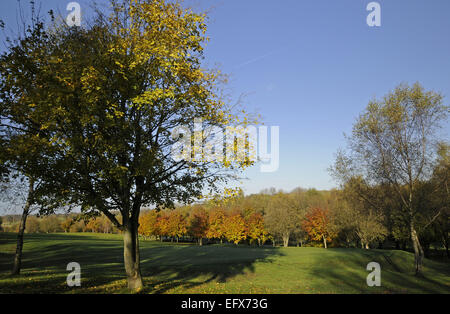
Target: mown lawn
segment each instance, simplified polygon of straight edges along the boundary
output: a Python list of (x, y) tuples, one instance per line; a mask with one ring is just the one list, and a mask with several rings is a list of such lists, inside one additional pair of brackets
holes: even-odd
[[(415, 277), (413, 271), (413, 254), (401, 251), (346, 249), (249, 247), (244, 245), (240, 247), (211, 245), (201, 247), (189, 244), (163, 243), (151, 241), (141, 241), (141, 265), (146, 287), (143, 293), (450, 293), (450, 263), (425, 260), (424, 277)], [(15, 234), (0, 233), (0, 293), (127, 293), (123, 264), (122, 240), (120, 235), (78, 234), (25, 234), (25, 240), (22, 274), (18, 277), (9, 276), (15, 249)], [(73, 288), (66, 286), (66, 265), (71, 262), (78, 262), (81, 266), (82, 286)], [(381, 287), (367, 287), (366, 278), (369, 272), (365, 268), (372, 260), (381, 264)]]

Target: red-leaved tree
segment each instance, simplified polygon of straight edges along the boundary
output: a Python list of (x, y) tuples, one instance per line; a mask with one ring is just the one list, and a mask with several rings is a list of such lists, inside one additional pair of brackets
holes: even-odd
[(311, 240), (319, 241), (323, 241), (325, 249), (327, 246), (327, 241), (332, 241), (332, 239), (335, 235), (333, 231), (332, 225), (330, 221), (330, 214), (327, 209), (317, 208), (312, 208), (307, 213), (303, 222), (302, 227), (308, 234)]

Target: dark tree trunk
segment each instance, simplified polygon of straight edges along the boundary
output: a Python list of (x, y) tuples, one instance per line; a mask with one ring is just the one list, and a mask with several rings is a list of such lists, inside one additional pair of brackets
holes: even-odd
[(424, 257), (427, 258), (431, 257), (430, 256), (430, 243), (427, 243), (422, 245), (424, 253)]
[(27, 199), (26, 203), (24, 207), (20, 222), (19, 229), (17, 237), (17, 242), (16, 251), (14, 259), (14, 263), (12, 273), (12, 275), (20, 275), (22, 257), (23, 243), (24, 233), (26, 225), (26, 221), (32, 204), (32, 195), (34, 191), (34, 180), (29, 180), (29, 187)]
[(127, 276), (128, 288), (132, 290), (138, 290), (143, 288), (143, 283), (141, 275), (140, 264), (139, 242), (138, 237), (138, 225), (136, 221), (130, 221), (126, 226), (123, 234), (124, 244), (124, 263)]
[(450, 258), (449, 251), (449, 244), (448, 237), (446, 237), (445, 233), (442, 238), (443, 240), (444, 245), (446, 250), (447, 258)]
[(401, 246), (401, 250), (406, 251), (407, 250), (406, 246), (406, 242), (404, 241), (402, 241)]

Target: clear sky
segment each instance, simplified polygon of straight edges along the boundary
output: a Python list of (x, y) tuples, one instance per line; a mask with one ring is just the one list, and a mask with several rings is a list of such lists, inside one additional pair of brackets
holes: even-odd
[[(366, 22), (368, 0), (188, 0), (185, 5), (192, 5), (197, 11), (209, 10), (210, 21), (208, 34), (211, 38), (206, 51), (206, 62), (211, 65), (219, 64), (223, 71), (231, 75), (230, 90), (234, 97), (245, 94), (244, 105), (261, 114), (266, 125), (280, 127), (280, 167), (276, 173), (259, 173), (259, 166), (246, 172), (250, 180), (243, 182), (246, 193), (255, 193), (266, 187), (274, 187), (289, 190), (298, 186), (325, 189), (335, 186), (326, 169), (332, 164), (336, 150), (344, 145), (343, 132), (349, 133), (355, 119), (373, 97), (381, 97), (401, 82), (412, 83), (419, 81), (427, 88), (442, 92), (445, 96), (445, 102), (450, 104), (450, 0), (413, 0), (377, 1), (381, 6), (381, 27), (369, 27)], [(14, 29), (17, 5), (16, 0), (1, 0), (0, 5), (0, 17)], [(61, 0), (45, 0), (42, 7), (43, 13), (51, 8), (63, 13), (69, 1)], [(88, 14), (90, 1), (80, 1), (81, 8)], [(449, 139), (449, 124), (442, 132)]]

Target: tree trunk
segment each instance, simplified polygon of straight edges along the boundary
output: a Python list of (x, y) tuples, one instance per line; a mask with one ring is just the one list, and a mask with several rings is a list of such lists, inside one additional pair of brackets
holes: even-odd
[(326, 238), (327, 237), (323, 236), (323, 240), (325, 249), (327, 249), (327, 243)]
[(202, 246), (203, 244), (202, 240), (204, 239), (200, 238), (198, 240), (199, 246)]
[(290, 236), (289, 234), (285, 234), (283, 237), (283, 245), (284, 247), (288, 247), (289, 246), (289, 242)]
[(365, 245), (365, 249), (368, 250), (369, 250), (369, 245), (367, 242)]
[(137, 222), (131, 222), (127, 225), (123, 235), (124, 243), (124, 263), (127, 276), (128, 288), (132, 290), (138, 290), (143, 288), (143, 283), (141, 275), (140, 266), (140, 259), (139, 246)]
[(16, 251), (14, 259), (14, 263), (12, 273), (12, 275), (19, 275), (20, 273), (22, 256), (23, 244), (24, 233), (26, 225), (26, 222), (32, 202), (32, 195), (34, 191), (34, 180), (30, 179), (29, 182), (29, 187), (27, 199), (26, 203), (24, 207), (19, 227), (17, 238), (17, 242)]
[(414, 252), (415, 258), (415, 271), (416, 275), (418, 275), (422, 272), (422, 268), (424, 253), (419, 241), (416, 230), (415, 230), (413, 222), (411, 220), (410, 224), (411, 238), (413, 245)]

